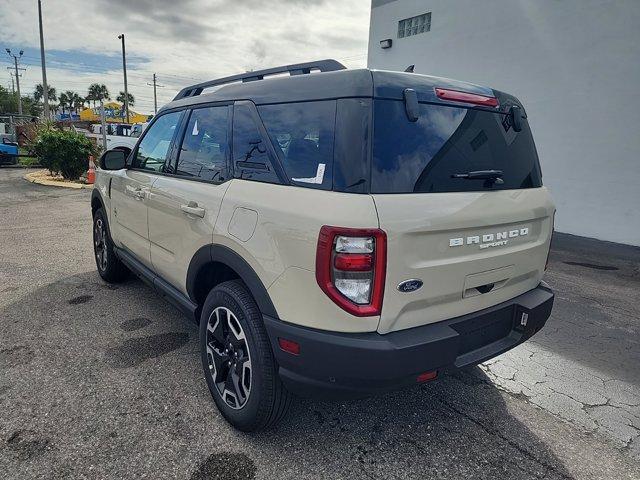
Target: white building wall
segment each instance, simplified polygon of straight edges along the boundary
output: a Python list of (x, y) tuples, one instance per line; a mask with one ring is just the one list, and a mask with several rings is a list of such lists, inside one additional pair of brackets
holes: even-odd
[[(525, 105), (542, 164), (544, 182), (550, 189), (557, 205), (556, 230), (610, 241), (640, 245), (640, 0), (372, 0), (368, 64), (370, 68), (401, 70), (414, 63), (416, 72), (465, 80), (495, 88), (516, 95)], [(398, 21), (432, 11), (431, 32), (397, 39)], [(380, 49), (379, 41), (388, 38), (394, 40), (391, 49)]]

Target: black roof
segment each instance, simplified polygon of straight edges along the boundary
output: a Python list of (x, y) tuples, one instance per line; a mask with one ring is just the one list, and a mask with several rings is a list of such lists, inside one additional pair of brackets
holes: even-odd
[[(241, 100), (251, 100), (256, 104), (296, 102), (355, 97), (402, 99), (404, 89), (413, 88), (417, 92), (419, 101), (443, 103), (435, 94), (434, 86), (491, 96), (495, 94), (492, 89), (461, 81), (412, 73), (364, 69), (347, 69), (333, 59), (322, 61), (291, 65), (237, 75), (190, 86), (183, 89), (174, 100), (161, 109), (166, 109), (205, 103)], [(209, 93), (206, 88), (217, 88)], [(321, 71), (314, 74), (313, 69)], [(317, 65), (327, 68), (322, 70)], [(290, 74), (274, 76), (281, 73)]]

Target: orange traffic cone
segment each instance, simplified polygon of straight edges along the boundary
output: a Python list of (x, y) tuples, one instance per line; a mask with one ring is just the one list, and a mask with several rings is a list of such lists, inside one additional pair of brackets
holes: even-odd
[(95, 182), (95, 167), (94, 163), (93, 156), (89, 156), (89, 168), (87, 174), (87, 183), (90, 184), (94, 184)]

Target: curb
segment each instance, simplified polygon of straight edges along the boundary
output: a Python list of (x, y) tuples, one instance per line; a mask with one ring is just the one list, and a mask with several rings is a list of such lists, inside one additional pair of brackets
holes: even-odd
[(42, 178), (44, 173), (45, 175), (47, 170), (40, 170), (33, 172), (27, 173), (22, 177), (28, 182), (47, 186), (51, 186), (58, 187), (76, 189), (92, 189), (93, 185), (89, 184), (85, 184), (77, 182), (65, 181)]
[(40, 165), (21, 165), (17, 164), (19, 165), (0, 165), (0, 169), (41, 169), (44, 168)]

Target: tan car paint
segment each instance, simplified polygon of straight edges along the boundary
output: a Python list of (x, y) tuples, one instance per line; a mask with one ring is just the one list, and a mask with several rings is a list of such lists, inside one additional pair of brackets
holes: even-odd
[[(212, 244), (214, 227), (221, 207), (223, 198), (231, 182), (226, 182), (219, 185), (189, 180), (168, 176), (158, 175), (151, 191), (148, 203), (149, 234), (152, 265), (155, 271), (166, 281), (186, 294), (186, 279), (188, 268), (192, 258), (200, 247)], [(197, 209), (203, 209), (201, 218)], [(198, 212), (198, 214), (189, 213), (192, 211)]]
[(149, 173), (126, 169), (114, 171), (111, 187), (111, 210), (109, 218), (112, 238), (117, 239), (117, 245), (123, 246), (136, 256), (139, 260), (147, 266), (151, 266), (148, 232), (147, 203), (152, 184), (158, 177)]
[[(214, 243), (225, 245), (237, 252), (251, 265), (266, 287), (280, 319), (292, 323), (322, 329), (346, 332), (376, 331), (379, 317), (364, 318), (352, 316), (340, 308), (321, 291), (315, 279), (315, 257), (319, 230), (324, 224), (358, 228), (378, 228), (378, 221), (372, 197), (368, 195), (358, 195), (290, 186), (283, 186), (236, 179), (230, 182), (214, 233)], [(244, 243), (228, 233), (231, 219), (238, 206), (259, 212), (254, 234)]]
[[(386, 285), (381, 318), (378, 332), (384, 333), (436, 322), (477, 311), (510, 299), (536, 287), (542, 278), (552, 233), (552, 220), (555, 209), (547, 189), (543, 187), (534, 189), (506, 190), (501, 191), (390, 195), (374, 195), (381, 228), (387, 232), (388, 244)], [(521, 228), (529, 228), (526, 235), (508, 238), (507, 244), (483, 248), (478, 243), (450, 246), (452, 238), (465, 238), (512, 231)], [(403, 293), (396, 288), (401, 281), (415, 278), (422, 280), (425, 284), (415, 292)], [(465, 287), (469, 289), (494, 282), (494, 289), (481, 295), (465, 294)]]
[[(210, 243), (224, 245), (239, 254), (255, 271), (267, 290), (281, 320), (318, 329), (343, 332), (389, 332), (440, 321), (480, 310), (507, 300), (536, 287), (541, 280), (551, 237), (554, 206), (546, 188), (485, 192), (385, 195), (350, 194), (234, 179), (219, 185), (159, 175), (124, 170), (115, 172), (98, 171), (97, 184), (107, 202), (108, 178), (113, 178), (111, 208), (106, 204), (112, 231), (116, 244), (133, 250), (129, 243), (142, 245), (141, 235), (135, 236), (112, 219), (114, 206), (119, 209), (117, 220), (135, 215), (148, 216), (139, 209), (148, 205), (150, 253), (153, 269), (185, 294), (188, 263), (199, 248)], [(315, 279), (315, 256), (319, 230), (324, 225), (363, 228), (382, 228), (388, 235), (387, 271), (382, 316), (356, 317), (342, 310), (321, 291)], [(509, 239), (506, 245), (482, 249), (476, 244), (450, 247), (450, 239), (523, 227), (528, 228), (528, 235)], [(149, 197), (142, 202), (125, 198), (122, 189), (131, 178), (142, 184), (154, 184)], [(402, 294), (397, 288), (399, 282), (414, 278), (421, 279), (425, 284), (417, 291)], [(193, 202), (206, 210), (203, 219), (187, 214), (179, 208)], [(481, 295), (474, 287), (495, 283), (493, 291)], [(123, 205), (131, 205), (133, 211), (123, 212)]]

